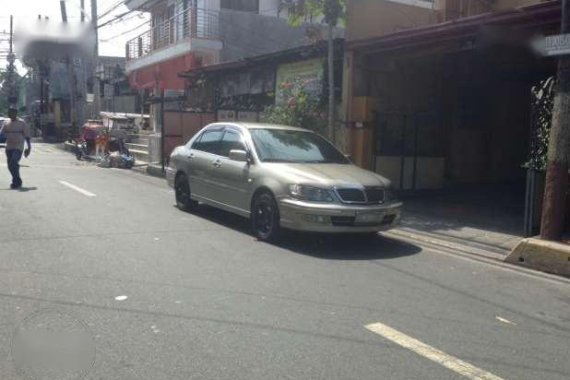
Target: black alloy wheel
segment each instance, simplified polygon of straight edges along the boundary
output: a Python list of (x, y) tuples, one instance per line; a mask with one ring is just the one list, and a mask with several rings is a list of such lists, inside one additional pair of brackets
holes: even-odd
[(256, 196), (252, 204), (251, 216), (253, 232), (258, 239), (264, 241), (274, 241), (278, 236), (280, 231), (280, 227), (279, 223), (280, 219), (278, 207), (274, 197), (267, 191)]
[(185, 175), (177, 175), (175, 182), (175, 194), (177, 207), (181, 210), (186, 211), (191, 211), (195, 209), (197, 205), (197, 202), (192, 200), (191, 197), (190, 187), (189, 186), (188, 181)]

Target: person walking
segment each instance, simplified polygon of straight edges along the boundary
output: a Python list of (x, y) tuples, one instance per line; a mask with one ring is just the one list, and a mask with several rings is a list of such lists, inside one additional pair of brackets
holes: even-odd
[[(5, 124), (3, 130), (6, 136), (6, 145), (5, 150), (7, 158), (7, 165), (12, 177), (11, 189), (18, 189), (22, 187), (22, 180), (20, 176), (20, 167), (19, 163), (23, 154), (26, 158), (30, 155), (31, 149), (30, 127), (22, 120), (17, 117), (19, 112), (14, 108), (10, 108), (8, 114), (10, 121)], [(27, 142), (27, 149), (24, 150), (24, 143)]]

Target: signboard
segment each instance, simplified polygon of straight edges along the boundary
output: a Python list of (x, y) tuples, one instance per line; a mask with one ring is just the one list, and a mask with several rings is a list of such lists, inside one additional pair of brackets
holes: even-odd
[(566, 55), (570, 54), (570, 34), (560, 34), (546, 37), (538, 40), (533, 43), (534, 48), (541, 54), (545, 56), (557, 56)]
[(167, 98), (177, 98), (182, 97), (185, 95), (185, 91), (183, 90), (177, 90), (169, 89), (165, 89), (164, 93), (164, 97)]
[(275, 101), (277, 105), (282, 104), (286, 102), (284, 85), (290, 84), (293, 88), (293, 92), (302, 88), (309, 93), (319, 97), (322, 93), (324, 71), (322, 59), (313, 59), (304, 61), (280, 65), (277, 70), (276, 84), (276, 88), (275, 92), (276, 96)]
[(239, 121), (248, 122), (257, 122), (258, 120), (258, 114), (257, 112), (247, 111), (239, 111), (238, 114), (238, 119)]
[(217, 113), (217, 120), (220, 121), (236, 121), (236, 112), (233, 110), (218, 110)]

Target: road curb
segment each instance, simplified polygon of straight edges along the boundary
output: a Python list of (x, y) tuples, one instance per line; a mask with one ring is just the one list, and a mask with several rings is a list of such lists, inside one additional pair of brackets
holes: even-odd
[(136, 165), (131, 169), (142, 174), (151, 176), (159, 178), (165, 178), (165, 173), (162, 172), (162, 168), (161, 166), (151, 165), (146, 164), (144, 165)]
[(522, 240), (505, 259), (505, 262), (525, 267), (563, 276), (570, 277), (570, 245), (557, 242), (548, 241), (535, 238), (528, 238)]
[(482, 254), (482, 250), (463, 249), (459, 246), (454, 244), (442, 244), (442, 241), (435, 241), (438, 239), (428, 239), (424, 237), (410, 233), (396, 230), (391, 230), (380, 233), (384, 236), (396, 239), (410, 243), (414, 243), (425, 247), (432, 250), (436, 250), (440, 253), (450, 256), (455, 256), (472, 261), (479, 262), (506, 270), (557, 283), (570, 285), (570, 278), (554, 274), (528, 267), (518, 265), (514, 265), (505, 261), (505, 255), (501, 255), (491, 252), (487, 252)]
[(149, 165), (148, 165), (146, 169), (146, 173), (152, 176), (161, 178), (165, 178), (165, 172), (163, 171), (161, 166), (151, 165), (153, 164)]
[(387, 232), (398, 237), (411, 239), (423, 243), (427, 243), (433, 245), (440, 246), (449, 250), (458, 251), (468, 254), (479, 256), (489, 259), (500, 261), (503, 261), (505, 257), (509, 252), (504, 249), (504, 253), (488, 250), (463, 244), (459, 244), (455, 243), (418, 232), (414, 232), (398, 229), (394, 229)]
[(65, 151), (74, 152), (75, 148), (75, 145), (72, 143), (65, 141), (67, 142), (61, 143), (63, 144), (58, 144), (59, 147)]

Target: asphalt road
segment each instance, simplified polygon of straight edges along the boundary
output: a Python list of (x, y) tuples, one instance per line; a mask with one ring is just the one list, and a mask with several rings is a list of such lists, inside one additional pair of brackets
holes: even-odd
[(570, 285), (383, 237), (367, 241), (356, 237), (335, 238), (310, 235), (289, 235), (279, 246), (258, 242), (249, 234), (247, 221), (206, 207), (193, 216), (175, 209), (173, 195), (163, 180), (128, 171), (101, 168), (75, 161), (75, 157), (50, 145), (36, 144), (30, 159), (22, 160), (23, 191), (10, 190), (3, 150), (0, 157), (0, 379), (19, 379), (26, 373), (13, 361), (14, 336), (30, 317), (54, 312), (72, 316), (84, 323), (93, 341), (96, 358), (85, 379), (125, 380), (236, 379), (570, 379)]

